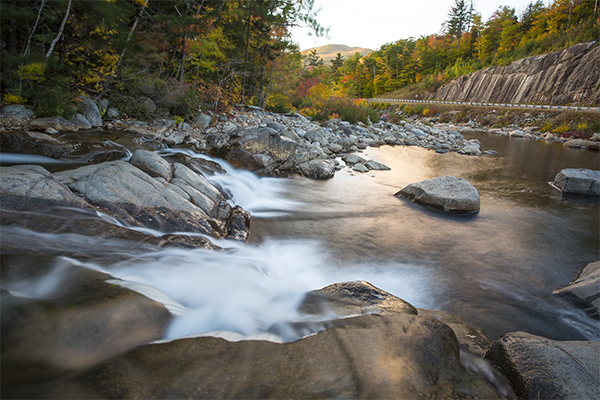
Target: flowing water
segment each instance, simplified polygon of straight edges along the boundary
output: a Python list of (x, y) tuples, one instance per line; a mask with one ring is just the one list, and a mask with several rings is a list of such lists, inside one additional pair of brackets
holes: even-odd
[[(131, 248), (115, 239), (100, 239), (62, 234), (37, 234), (21, 228), (2, 227), (2, 243), (25, 247), (74, 248), (97, 255), (119, 253), (119, 262), (61, 258), (66, 262), (108, 272), (129, 286), (165, 303), (176, 316), (165, 338), (232, 331), (239, 336), (291, 340), (321, 328), (315, 326), (303, 332), (290, 330), (287, 323), (307, 321), (296, 310), (306, 292), (332, 283), (351, 280), (365, 280), (421, 308), (439, 309), (455, 313), (487, 332), (493, 339), (506, 332), (521, 330), (559, 340), (600, 339), (600, 324), (551, 295), (553, 291), (568, 284), (583, 266), (599, 258), (599, 199), (561, 195), (548, 184), (562, 168), (599, 168), (599, 153), (565, 148), (560, 144), (479, 134), (483, 149), (499, 151), (496, 155), (477, 158), (451, 153), (442, 155), (416, 147), (396, 147), (368, 148), (362, 155), (390, 166), (392, 170), (359, 174), (344, 168), (331, 180), (319, 181), (302, 178), (259, 178), (249, 172), (238, 171), (219, 161), (229, 173), (212, 175), (207, 179), (230, 194), (233, 201), (252, 212), (251, 235), (247, 245), (223, 241), (217, 243), (228, 251)], [(393, 196), (407, 184), (441, 175), (464, 177), (478, 189), (481, 197), (481, 212), (468, 215), (448, 215)], [(49, 276), (24, 284), (19, 294), (28, 297), (45, 297), (67, 277), (58, 266)], [(184, 152), (187, 156), (206, 158), (189, 150), (162, 150), (158, 153), (168, 158)]]

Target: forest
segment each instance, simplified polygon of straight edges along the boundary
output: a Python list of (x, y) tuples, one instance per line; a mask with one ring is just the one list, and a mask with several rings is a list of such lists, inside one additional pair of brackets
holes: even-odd
[(278, 112), (298, 112), (316, 119), (341, 116), (349, 120), (364, 120), (371, 111), (362, 99), (400, 90), (431, 91), (459, 76), (493, 65), (503, 65), (519, 58), (561, 49), (580, 42), (600, 38), (598, 0), (555, 0), (546, 5), (540, 0), (528, 4), (520, 15), (514, 8), (502, 6), (485, 22), (471, 1), (455, 0), (437, 34), (392, 41), (367, 56), (338, 57), (326, 63), (313, 53), (304, 57), (290, 38), (293, 26), (309, 26), (317, 36), (325, 32), (310, 0), (0, 0), (1, 36), (0, 44), (2, 71), (0, 90), (4, 104), (26, 104), (34, 109), (38, 117), (59, 115), (70, 119), (76, 112), (78, 95), (85, 94), (96, 101), (104, 99), (122, 111), (122, 117), (141, 118), (150, 117), (142, 99), (151, 98), (165, 116), (191, 119), (201, 111), (223, 112), (236, 105), (252, 105)]

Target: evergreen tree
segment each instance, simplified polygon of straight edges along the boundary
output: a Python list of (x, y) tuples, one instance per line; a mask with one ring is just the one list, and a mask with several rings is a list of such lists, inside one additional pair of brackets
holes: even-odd
[(446, 23), (449, 35), (455, 35), (458, 41), (458, 50), (460, 53), (460, 43), (463, 32), (465, 32), (469, 30), (474, 12), (474, 6), (471, 0), (468, 4), (465, 0), (455, 0), (454, 4), (451, 8), (448, 14), (448, 19)]

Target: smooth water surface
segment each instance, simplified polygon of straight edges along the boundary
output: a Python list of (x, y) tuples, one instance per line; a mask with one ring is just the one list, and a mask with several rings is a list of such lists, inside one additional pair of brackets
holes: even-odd
[[(317, 240), (329, 256), (327, 269), (346, 272), (352, 279), (364, 279), (422, 308), (434, 308), (457, 313), (495, 338), (506, 332), (521, 330), (554, 339), (569, 340), (599, 337), (598, 324), (551, 295), (553, 291), (568, 284), (586, 264), (599, 259), (599, 199), (576, 196), (564, 197), (547, 183), (563, 168), (599, 168), (599, 153), (567, 148), (555, 143), (482, 134), (474, 136), (481, 141), (483, 149), (499, 151), (496, 155), (477, 158), (451, 153), (442, 155), (416, 147), (385, 147), (365, 150), (362, 155), (390, 166), (392, 171), (373, 171), (363, 174), (344, 169), (331, 180), (320, 181), (295, 178), (288, 180), (288, 197), (306, 204), (302, 209), (286, 217), (252, 220), (252, 242), (259, 243), (267, 238)], [(471, 215), (450, 215), (397, 198), (394, 194), (410, 183), (442, 175), (452, 175), (466, 179), (478, 189), (481, 197), (481, 212)]]
[[(228, 173), (206, 176), (209, 181), (230, 195), (231, 201), (253, 212), (249, 244), (220, 241), (223, 252), (200, 249), (158, 249), (142, 244), (71, 234), (37, 232), (5, 225), (0, 232), (3, 246), (63, 255), (52, 273), (38, 280), (26, 280), (12, 292), (25, 297), (42, 298), (52, 296), (52, 291), (69, 278), (64, 268), (65, 263), (105, 271), (129, 286), (167, 305), (176, 316), (165, 338), (202, 334), (223, 335), (223, 331), (247, 337), (293, 340), (323, 328), (296, 310), (306, 292), (337, 282), (363, 279), (421, 308), (439, 309), (456, 313), (496, 338), (503, 333), (520, 330), (558, 340), (599, 339), (599, 323), (551, 295), (553, 291), (568, 284), (586, 264), (599, 258), (599, 199), (575, 196), (563, 197), (548, 184), (561, 169), (573, 167), (599, 169), (599, 153), (563, 147), (556, 143), (483, 135), (477, 136), (485, 150), (497, 150), (498, 154), (479, 158), (450, 153), (442, 155), (416, 147), (394, 147), (370, 148), (360, 155), (389, 165), (393, 170), (355, 173), (346, 168), (325, 182), (303, 178), (259, 178), (249, 172), (236, 170), (216, 159)], [(407, 184), (441, 175), (452, 175), (467, 179), (480, 191), (481, 212), (465, 215), (445, 214), (393, 196)], [(158, 153), (165, 157), (208, 158), (188, 150), (162, 149)], [(159, 236), (164, 233), (136, 227), (143, 232)], [(115, 220), (100, 214), (99, 218), (117, 224)], [(36, 162), (26, 156), (21, 162)]]

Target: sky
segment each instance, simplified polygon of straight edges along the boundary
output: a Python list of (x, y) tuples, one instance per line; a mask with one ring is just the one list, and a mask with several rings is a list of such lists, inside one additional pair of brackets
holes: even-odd
[[(455, 0), (315, 0), (315, 10), (321, 9), (316, 18), (322, 26), (330, 28), (329, 37), (309, 37), (306, 33), (306, 29), (295, 28), (292, 32), (294, 42), (299, 44), (301, 50), (322, 46), (328, 44), (341, 44), (353, 47), (363, 47), (375, 50), (379, 48), (384, 44), (411, 37), (417, 38), (423, 35), (439, 33), (442, 24), (447, 18), (448, 13)], [(480, 12), (484, 22), (502, 5), (514, 7), (518, 16), (531, 0), (474, 0), (476, 11)]]

